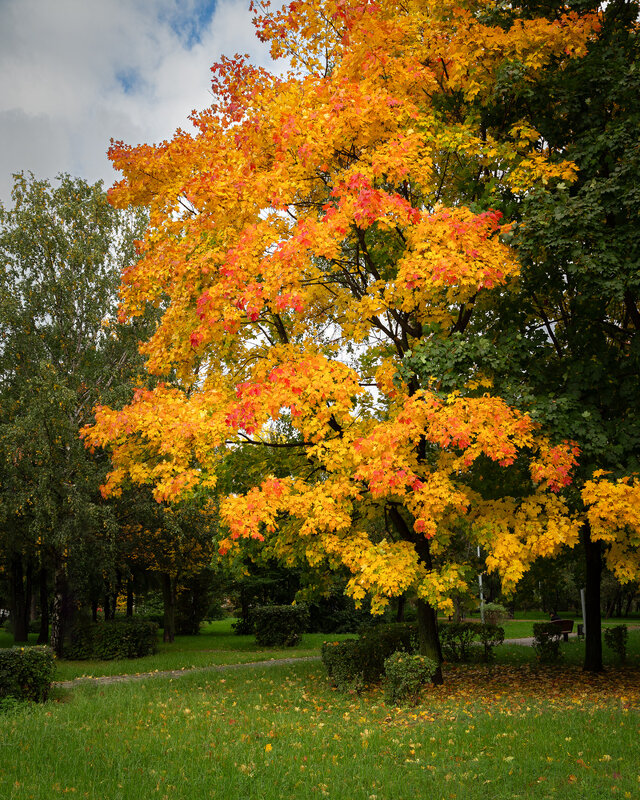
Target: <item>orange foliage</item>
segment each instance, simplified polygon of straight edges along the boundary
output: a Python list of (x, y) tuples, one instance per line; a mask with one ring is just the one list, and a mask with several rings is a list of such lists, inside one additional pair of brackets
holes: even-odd
[[(448, 608), (450, 594), (465, 585), (464, 565), (445, 559), (429, 567), (415, 546), (427, 540), (437, 556), (464, 517), (489, 553), (490, 563), (512, 586), (533, 558), (575, 541), (576, 524), (555, 492), (569, 482), (577, 451), (569, 444), (551, 446), (528, 417), (492, 396), (443, 396), (395, 376), (402, 357), (430, 330), (454, 330), (482, 294), (506, 287), (519, 270), (512, 251), (501, 239), (502, 221), (496, 212), (475, 213), (455, 200), (455, 172), (446, 169), (451, 154), (493, 174), (516, 192), (540, 182), (573, 179), (572, 164), (550, 160), (535, 131), (522, 122), (501, 135), (480, 129), (478, 111), (488, 100), (498, 68), (517, 57), (530, 81), (551, 60), (578, 56), (597, 27), (596, 18), (567, 15), (555, 21), (524, 20), (507, 29), (482, 23), (486, 2), (297, 0), (275, 14), (263, 8), (256, 21), (259, 36), (271, 42), (273, 56), (288, 55), (293, 70), (282, 78), (250, 66), (242, 58), (224, 59), (213, 68), (215, 105), (192, 118), (195, 133), (178, 132), (173, 140), (154, 147), (114, 144), (109, 156), (125, 178), (109, 194), (115, 205), (151, 204), (150, 225), (137, 262), (124, 271), (122, 290), (122, 318), (140, 315), (146, 303), (168, 303), (160, 326), (144, 348), (151, 373), (166, 374), (175, 369), (181, 387), (140, 391), (124, 410), (98, 409), (95, 425), (84, 431), (88, 444), (111, 449), (114, 467), (104, 491), (113, 492), (123, 480), (154, 485), (157, 499), (173, 499), (200, 482), (212, 488), (225, 448), (248, 439), (267, 445), (279, 444), (272, 422), (287, 412), (313, 475), (266, 478), (245, 495), (226, 498), (221, 511), (230, 532), (223, 549), (242, 537), (276, 537), (300, 547), (309, 561), (345, 564), (354, 575), (349, 588), (357, 600), (370, 592), (378, 609), (391, 597), (410, 589), (433, 604)], [(486, 503), (468, 488), (466, 478), (486, 458), (505, 467), (532, 455), (530, 497)], [(406, 524), (375, 535), (366, 520), (396, 509)], [(438, 99), (460, 97), (467, 115), (450, 112)]]

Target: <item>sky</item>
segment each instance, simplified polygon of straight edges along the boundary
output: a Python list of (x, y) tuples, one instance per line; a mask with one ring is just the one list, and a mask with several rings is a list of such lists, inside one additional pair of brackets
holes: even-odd
[(12, 173), (32, 171), (38, 178), (52, 179), (62, 171), (92, 182), (102, 178), (107, 188), (119, 177), (106, 157), (111, 138), (131, 144), (158, 142), (170, 138), (178, 127), (189, 130), (188, 114), (211, 104), (210, 67), (223, 54), (248, 53), (255, 64), (269, 64), (268, 48), (255, 38), (247, 0), (0, 0), (0, 201), (7, 207), (11, 205)]

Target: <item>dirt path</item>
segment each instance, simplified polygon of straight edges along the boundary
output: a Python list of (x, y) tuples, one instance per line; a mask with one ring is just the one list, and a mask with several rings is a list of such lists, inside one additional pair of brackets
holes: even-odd
[(251, 662), (223, 665), (212, 665), (201, 667), (185, 668), (174, 670), (157, 671), (141, 673), (101, 676), (95, 677), (80, 677), (72, 680), (53, 682), (52, 687), (66, 689), (89, 683), (101, 685), (145, 680), (155, 678), (177, 678), (198, 672), (211, 672), (252, 667), (268, 667), (294, 663), (320, 661), (320, 656), (308, 656), (308, 657), (273, 659), (265, 661)]
[[(307, 656), (309, 657), (274, 659), (262, 661), (223, 665), (211, 665), (203, 667), (181, 668), (183, 669), (93, 677), (81, 677), (68, 681), (53, 682), (52, 687), (67, 689), (73, 688), (79, 685), (89, 683), (105, 685), (117, 683), (148, 680), (154, 678), (178, 678), (196, 672), (211, 672), (254, 667), (267, 667), (304, 662), (311, 662), (320, 661), (320, 656)], [(504, 644), (527, 646), (533, 646), (533, 637), (520, 637), (522, 638), (505, 639)], [(577, 633), (570, 633), (569, 638), (577, 638)], [(640, 626), (629, 626), (635, 628)]]

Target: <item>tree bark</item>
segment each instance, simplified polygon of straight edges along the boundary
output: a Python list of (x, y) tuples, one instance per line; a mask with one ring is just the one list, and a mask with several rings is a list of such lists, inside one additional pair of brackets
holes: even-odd
[[(442, 653), (439, 639), (437, 617), (436, 611), (426, 599), (417, 598), (418, 635), (419, 641), (419, 653), (437, 662), (438, 667), (431, 680), (437, 685), (443, 684), (442, 665)], [(433, 566), (431, 557), (429, 539), (420, 539), (416, 546), (420, 563), (424, 564), (427, 570), (431, 570)]]
[(586, 568), (585, 606), (586, 616), (585, 657), (583, 669), (590, 672), (599, 672), (603, 670), (602, 655), (601, 620), (601, 597), (602, 549), (601, 542), (592, 540), (590, 526), (587, 520), (583, 525), (581, 531), (581, 540), (584, 548)]
[[(426, 599), (417, 598), (417, 607), (419, 648), (420, 653), (434, 660), (438, 665), (436, 672), (432, 677), (432, 682), (437, 685), (444, 683), (441, 666), (442, 656), (438, 633), (437, 616), (435, 610)], [(389, 509), (389, 515), (400, 537), (407, 541), (414, 542), (419, 561), (429, 571), (433, 568), (429, 540), (420, 536), (416, 539), (403, 516), (398, 508), (392, 505)]]
[(65, 563), (61, 554), (57, 553), (54, 559), (54, 585), (51, 620), (51, 632), (50, 645), (58, 657), (62, 657), (64, 648), (65, 638), (69, 633), (73, 623), (73, 604), (70, 596)]
[(12, 622), (14, 643), (23, 643), (28, 641), (28, 601), (25, 593), (23, 559), (21, 553), (14, 553), (11, 560), (11, 618)]
[(430, 658), (438, 664), (437, 670), (432, 677), (432, 682), (437, 685), (443, 684), (443, 678), (441, 665), (442, 661), (442, 655), (438, 633), (437, 618), (435, 610), (426, 600), (418, 598), (416, 607), (417, 609), (418, 627), (419, 649), (420, 654)]
[(396, 622), (404, 622), (404, 615), (406, 603), (406, 595), (402, 595), (398, 597), (398, 604), (396, 616)]
[(48, 575), (46, 569), (43, 565), (39, 572), (39, 597), (41, 617), (40, 628), (37, 644), (47, 644), (49, 640), (49, 626), (50, 622), (49, 607)]
[(164, 617), (163, 642), (173, 643), (175, 636), (175, 623), (176, 579), (171, 577), (168, 573), (162, 573), (162, 585), (164, 609)]

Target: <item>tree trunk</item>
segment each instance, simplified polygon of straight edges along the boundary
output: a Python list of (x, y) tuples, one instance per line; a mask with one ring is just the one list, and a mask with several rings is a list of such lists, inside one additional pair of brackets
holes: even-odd
[(61, 555), (57, 553), (54, 560), (55, 565), (54, 572), (54, 585), (51, 622), (51, 632), (50, 645), (58, 657), (62, 657), (64, 648), (65, 638), (70, 631), (73, 621), (73, 604), (70, 596), (66, 571), (66, 566)]
[(594, 541), (591, 537), (590, 525), (587, 520), (583, 525), (581, 531), (581, 540), (584, 548), (586, 567), (585, 610), (586, 614), (585, 658), (583, 667), (584, 671), (597, 672), (603, 671), (602, 654), (600, 590), (601, 586), (602, 558), (602, 549), (600, 541)]
[(441, 666), (442, 656), (438, 633), (436, 610), (425, 600), (418, 598), (417, 603), (418, 634), (419, 642), (419, 653), (433, 660), (439, 665), (432, 679), (433, 684), (439, 685), (443, 683), (443, 678)]
[(164, 616), (163, 621), (164, 625), (163, 634), (163, 642), (173, 643), (175, 636), (175, 619), (176, 587), (176, 579), (171, 577), (168, 573), (162, 573), (162, 585), (164, 609)]
[(14, 553), (11, 560), (11, 617), (14, 643), (23, 643), (28, 641), (28, 606), (24, 583), (24, 572), (22, 555), (19, 553)]
[(39, 572), (39, 596), (41, 616), (40, 629), (37, 641), (37, 644), (47, 644), (49, 640), (49, 626), (50, 622), (49, 607), (48, 577), (46, 568), (42, 566)]
[(126, 613), (126, 616), (129, 617), (133, 616), (134, 601), (133, 582), (132, 578), (130, 576), (127, 581)]
[(396, 616), (396, 622), (404, 622), (404, 615), (406, 603), (406, 595), (401, 595), (398, 599), (398, 604)]
[[(437, 685), (443, 684), (443, 678), (441, 666), (442, 660), (442, 653), (439, 639), (437, 617), (436, 611), (426, 599), (417, 598), (417, 610), (419, 653), (435, 661), (438, 665), (436, 672), (432, 677), (432, 682)], [(429, 540), (421, 539), (416, 545), (419, 561), (424, 564), (427, 570), (433, 569)]]
[[(419, 648), (420, 653), (434, 660), (438, 665), (436, 672), (432, 678), (432, 682), (437, 685), (444, 683), (441, 668), (442, 656), (438, 633), (437, 618), (435, 610), (426, 599), (417, 598), (417, 607)], [(404, 541), (414, 542), (419, 561), (429, 571), (433, 568), (429, 540), (423, 537), (419, 537), (416, 542), (415, 536), (398, 508), (391, 506), (389, 510), (389, 516), (400, 536)]]

